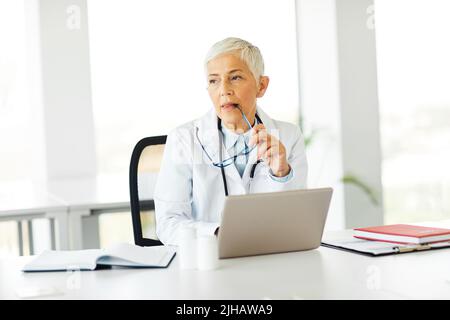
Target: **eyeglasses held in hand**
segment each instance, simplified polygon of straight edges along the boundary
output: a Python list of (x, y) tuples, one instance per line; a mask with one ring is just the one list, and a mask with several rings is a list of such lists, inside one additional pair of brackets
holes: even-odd
[[(253, 147), (248, 147), (245, 143), (245, 146), (243, 150), (233, 156), (226, 159), (218, 162), (214, 162), (212, 158), (208, 153), (205, 148), (203, 144), (202, 144), (198, 135), (198, 131), (199, 129), (200, 128), (196, 127), (196, 137), (204, 152), (213, 165), (220, 168), (226, 167), (234, 163), (236, 159), (240, 156), (249, 154), (256, 146), (255, 144)], [(238, 108), (242, 115), (250, 130), (252, 129), (252, 126), (243, 112), (239, 106)]]

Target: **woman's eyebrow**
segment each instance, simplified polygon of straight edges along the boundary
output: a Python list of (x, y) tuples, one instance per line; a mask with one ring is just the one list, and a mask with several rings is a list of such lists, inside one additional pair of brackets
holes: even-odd
[(239, 69), (234, 69), (228, 72), (229, 74), (240, 71), (241, 72), (243, 72), (243, 70)]
[[(231, 70), (227, 73), (229, 74), (240, 71), (240, 72), (244, 72), (243, 71), (242, 69), (234, 69), (232, 70)], [(217, 73), (213, 74), (209, 74), (208, 76), (219, 76), (219, 74), (215, 74)]]

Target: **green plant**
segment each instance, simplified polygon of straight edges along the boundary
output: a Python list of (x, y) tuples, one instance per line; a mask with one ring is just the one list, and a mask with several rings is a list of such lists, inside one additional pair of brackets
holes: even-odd
[(357, 177), (351, 174), (346, 174), (341, 178), (341, 182), (345, 184), (349, 184), (359, 188), (360, 189), (368, 196), (371, 201), (375, 206), (379, 206), (380, 202), (378, 197), (373, 189), (365, 183), (363, 182)]

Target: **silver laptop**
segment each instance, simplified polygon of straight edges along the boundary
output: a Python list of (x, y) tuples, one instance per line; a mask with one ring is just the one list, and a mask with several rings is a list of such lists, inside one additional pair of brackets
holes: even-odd
[(321, 188), (257, 194), (228, 196), (225, 201), (219, 235), (219, 258), (226, 258), (284, 252), (306, 250), (317, 248), (320, 244), (333, 190), (329, 188)]

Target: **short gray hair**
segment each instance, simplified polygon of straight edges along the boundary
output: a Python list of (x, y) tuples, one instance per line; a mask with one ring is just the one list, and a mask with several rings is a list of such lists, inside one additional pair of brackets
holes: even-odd
[(260, 78), (264, 73), (264, 61), (259, 48), (255, 46), (249, 42), (242, 39), (233, 37), (229, 37), (222, 40), (216, 43), (211, 47), (206, 56), (205, 61), (205, 70), (207, 70), (207, 66), (208, 62), (220, 55), (226, 53), (233, 51), (239, 51), (241, 60), (245, 62), (255, 78), (258, 84)]

